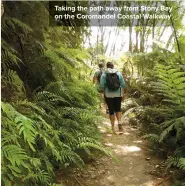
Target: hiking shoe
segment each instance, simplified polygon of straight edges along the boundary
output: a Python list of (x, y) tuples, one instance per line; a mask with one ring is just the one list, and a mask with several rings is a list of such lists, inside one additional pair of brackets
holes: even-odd
[(118, 124), (118, 127), (119, 131), (123, 131), (123, 129), (122, 124)]

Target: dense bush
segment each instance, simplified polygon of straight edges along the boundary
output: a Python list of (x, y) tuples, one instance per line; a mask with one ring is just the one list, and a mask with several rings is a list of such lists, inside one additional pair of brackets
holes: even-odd
[(92, 85), (91, 81), (88, 76), (91, 70), (84, 61), (88, 58), (88, 53), (81, 46), (83, 39), (77, 36), (82, 33), (87, 34), (87, 29), (78, 27), (73, 29), (62, 27), (49, 27), (48, 22), (49, 13), (47, 9), (47, 2), (25, 2), (27, 1), (15, 2), (3, 2), (4, 12), (2, 19), (2, 121), (2, 185), (7, 186), (11, 185), (18, 186), (37, 186), (56, 185), (54, 172), (55, 168), (67, 168), (70, 166), (75, 166), (84, 167), (84, 155), (92, 156), (92, 149), (96, 149), (109, 155), (113, 155), (100, 143), (100, 136), (97, 127), (98, 121), (101, 121), (101, 116), (97, 109), (99, 101), (96, 89)]
[[(185, 169), (185, 150), (184, 152), (185, 145), (184, 141), (185, 137), (185, 73), (183, 69), (183, 65), (179, 65), (175, 62), (166, 62), (166, 60), (161, 54), (160, 60), (155, 59), (155, 64), (153, 70), (152, 67), (149, 74), (146, 66), (146, 73), (144, 68), (142, 69), (144, 76), (136, 79), (132, 78), (131, 77), (128, 89), (128, 94), (131, 98), (130, 99), (137, 103), (124, 114), (130, 117), (130, 121), (137, 120), (133, 124), (138, 125), (145, 135), (144, 136), (145, 139), (149, 139), (151, 141), (152, 147), (159, 151), (161, 150), (166, 153), (167, 161), (167, 168), (171, 167), (175, 167), (181, 169), (184, 173)], [(143, 59), (139, 58), (138, 61)], [(136, 58), (138, 56), (133, 56)]]
[[(87, 106), (84, 108), (85, 101), (83, 99), (86, 94), (81, 95), (82, 99), (79, 103), (79, 107), (75, 107), (71, 105), (65, 106), (61, 104), (62, 97), (50, 92), (42, 92), (37, 94), (34, 102), (23, 101), (11, 104), (7, 103), (2, 103), (2, 178), (4, 185), (11, 185), (11, 182), (20, 185), (48, 185), (53, 182), (54, 171), (54, 167), (59, 166), (63, 168), (72, 164), (75, 164), (80, 167), (84, 166), (83, 158), (82, 160), (77, 151), (82, 148), (87, 154), (91, 155), (91, 149), (94, 148), (102, 151), (108, 155), (112, 154), (103, 147), (99, 141), (99, 133), (96, 124), (99, 118), (98, 113)], [(93, 95), (91, 99), (95, 99)], [(83, 108), (80, 108), (81, 104)]]

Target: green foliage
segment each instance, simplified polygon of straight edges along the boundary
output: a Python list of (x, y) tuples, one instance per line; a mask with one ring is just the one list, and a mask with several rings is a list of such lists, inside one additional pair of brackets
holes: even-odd
[(159, 143), (159, 136), (155, 134), (146, 134), (148, 135), (144, 135), (143, 138), (146, 139), (147, 139), (155, 143)]
[(177, 118), (164, 122), (165, 123), (161, 123), (163, 124), (162, 128), (164, 128), (164, 129), (160, 136), (160, 140), (158, 141), (162, 142), (172, 130), (175, 130), (176, 132), (176, 140), (177, 142), (182, 140), (184, 135), (185, 127), (185, 117), (179, 117), (181, 118)]
[[(83, 37), (81, 37), (89, 34), (86, 27), (48, 27), (48, 20), (49, 13), (48, 8), (48, 2), (28, 2), (24, 1), (18, 2), (5, 2), (4, 0), (3, 5), (5, 10), (2, 19), (2, 88), (3, 86), (2, 103), (2, 186), (14, 185), (25, 186), (57, 186), (54, 175), (55, 168), (60, 168), (65, 169), (71, 166), (77, 166), (81, 168), (85, 167), (84, 156), (93, 156), (93, 151), (98, 150), (112, 157), (112, 153), (100, 143), (100, 134), (96, 124), (101, 118), (99, 111), (97, 109), (99, 101), (97, 91), (92, 85), (89, 75), (90, 69), (86, 63), (89, 58), (89, 53), (82, 47)], [(77, 2), (69, 2), (70, 6), (76, 5)]]
[(167, 168), (172, 167), (170, 166), (175, 166), (184, 171), (184, 149), (185, 127), (185, 116), (184, 118), (185, 110), (185, 72), (180, 70), (180, 68), (175, 66), (166, 66), (158, 64), (155, 69), (156, 73), (156, 76), (158, 80), (157, 82), (153, 82), (152, 88), (157, 95), (161, 97), (162, 101), (161, 103), (165, 109), (166, 108), (164, 113), (166, 116), (164, 122), (160, 123), (160, 129), (157, 134), (152, 134), (146, 135), (150, 140), (165, 144), (170, 150), (174, 151), (174, 155), (170, 157), (167, 161)]
[(41, 181), (44, 185), (48, 185), (49, 181), (49, 177), (48, 173), (43, 173), (45, 174), (39, 177), (37, 173), (42, 172), (40, 160), (36, 158), (33, 159), (32, 157), (35, 151), (34, 145), (35, 145), (34, 139), (37, 133), (34, 126), (34, 121), (18, 112), (8, 103), (2, 103), (2, 130), (3, 128), (2, 135), (2, 180), (4, 183), (4, 185), (10, 184), (11, 182), (18, 183), (21, 185), (28, 185), (27, 181), (26, 181), (28, 177), (33, 178), (34, 174), (38, 176), (34, 179), (35, 184)]
[(180, 169), (185, 172), (185, 158), (170, 157), (166, 162), (167, 164), (167, 168), (174, 166), (179, 168)]
[[(130, 94), (138, 104), (139, 106), (130, 109), (134, 114), (143, 132), (148, 133), (143, 136), (144, 139), (148, 139), (155, 151), (161, 152), (172, 155), (166, 161), (167, 169), (171, 167), (175, 167), (184, 172), (184, 165), (185, 151), (184, 152), (185, 127), (185, 73), (183, 65), (179, 65), (177, 61), (173, 61), (175, 58), (175, 54), (171, 53), (172, 54), (163, 52), (164, 53), (158, 56), (153, 56), (155, 58), (151, 65), (153, 65), (149, 73), (143, 68), (142, 74), (144, 77), (137, 79), (139, 80), (131, 79), (129, 82), (129, 90), (128, 90)], [(169, 62), (167, 63), (165, 59), (165, 53), (168, 58)], [(137, 60), (141, 61), (144, 59), (140, 58)], [(148, 97), (148, 102), (146, 98), (146, 97)]]
[(185, 72), (179, 70), (181, 69), (173, 67), (172, 66), (168, 66), (158, 65), (157, 67), (156, 65), (156, 69), (158, 80), (158, 82), (153, 83), (153, 88), (155, 92), (163, 98), (162, 101), (168, 108), (168, 113), (170, 114), (170, 118), (161, 124), (161, 126), (162, 132), (161, 132), (159, 141), (161, 142), (172, 135), (172, 133), (174, 133), (173, 137), (175, 137), (175, 143), (181, 143), (184, 137), (185, 125), (184, 111), (185, 109), (185, 98), (184, 94), (185, 84)]
[(184, 171), (185, 171), (185, 158), (180, 158), (177, 166)]
[(7, 17), (4, 17), (3, 22), (3, 24), (5, 24), (9, 26), (9, 28), (14, 29), (16, 29), (16, 27), (20, 28), (23, 33), (28, 34), (34, 31), (33, 30), (31, 27), (24, 23), (19, 20), (19, 19)]
[(16, 55), (17, 54), (15, 50), (3, 40), (2, 41), (2, 45), (1, 43), (2, 49), (2, 61), (4, 61), (3, 65), (7, 66), (7, 67), (11, 65), (12, 64), (14, 64), (18, 66), (21, 61)]
[[(65, 86), (64, 83), (53, 83), (47, 87), (47, 91), (38, 92), (35, 96), (35, 103), (26, 101), (22, 101), (14, 104), (14, 106), (7, 103), (2, 103), (2, 120), (3, 125), (2, 142), (3, 146), (2, 150), (3, 154), (3, 166), (2, 170), (4, 183), (15, 180), (21, 185), (27, 185), (39, 183), (43, 185), (49, 185), (52, 179), (49, 175), (53, 175), (53, 167), (57, 164), (64, 167), (67, 165), (75, 164), (80, 167), (84, 167), (84, 163), (82, 159), (78, 154), (78, 149), (81, 149), (88, 154), (92, 156), (91, 151), (93, 149), (99, 150), (110, 156), (113, 156), (111, 152), (103, 147), (103, 145), (98, 141), (99, 137), (99, 133), (96, 124), (99, 117), (99, 112), (91, 110), (97, 106), (97, 94), (95, 89), (87, 83), (79, 83), (78, 88), (73, 88), (74, 84), (72, 82)], [(62, 87), (65, 91), (60, 91)], [(26, 162), (27, 158), (31, 161)]]
[(82, 38), (78, 36), (82, 33), (87, 35), (86, 28), (77, 27), (73, 29), (48, 27), (48, 16), (47, 3), (43, 2), (26, 2), (3, 2), (5, 10), (2, 20), (2, 98), (2, 183), (3, 186), (13, 185), (26, 186), (33, 186), (37, 185), (44, 186), (55, 186), (54, 170), (59, 167), (64, 169), (73, 166), (84, 167), (84, 156), (93, 156), (93, 150), (95, 149), (113, 157), (113, 154), (100, 143), (100, 134), (96, 124), (101, 117), (99, 112), (97, 111), (98, 97), (97, 91), (88, 78), (90, 70), (85, 61), (89, 56), (85, 49), (81, 48)]
[(84, 167), (84, 162), (76, 152), (79, 149), (84, 149), (84, 151), (90, 153), (91, 149), (97, 149), (104, 152), (108, 155), (112, 156), (111, 152), (103, 147), (103, 146), (98, 140), (98, 131), (95, 125), (97, 113), (79, 108), (66, 107), (53, 105), (53, 100), (45, 96), (41, 102), (46, 104), (45, 105), (40, 104), (39, 100), (35, 103), (25, 101), (14, 104), (14, 107), (7, 103), (2, 103), (2, 130), (3, 128), (2, 137), (2, 175), (4, 184), (13, 181), (22, 185), (31, 185), (31, 183), (45, 185), (49, 185), (52, 179), (49, 175), (53, 175), (53, 166), (55, 166), (55, 162), (65, 167), (66, 163), (69, 165), (71, 164), (75, 164), (80, 167)]
[[(85, 34), (86, 28), (79, 28), (66, 30), (65, 28), (48, 27), (48, 19), (49, 13), (47, 9), (47, 3), (39, 2), (18, 2), (20, 3), (3, 2), (3, 5), (6, 11), (5, 12), (2, 19), (2, 75), (4, 79), (3, 83), (11, 84), (12, 75), (9, 70), (15, 72), (23, 83), (27, 96), (32, 97), (32, 93), (36, 90), (42, 90), (50, 83), (54, 81), (70, 81), (77, 78), (86, 78), (89, 70), (88, 66), (84, 62), (88, 57), (87, 53), (81, 46), (82, 38), (75, 36), (83, 30)], [(15, 95), (17, 92), (13, 87), (11, 93)], [(13, 12), (10, 7), (14, 7)], [(81, 73), (84, 69), (85, 73)], [(29, 12), (25, 11), (29, 9)], [(4, 92), (7, 92), (6, 88)]]
[(158, 79), (159, 79), (157, 83), (153, 83), (153, 87), (157, 94), (162, 96), (164, 97), (163, 102), (166, 102), (175, 105), (184, 105), (185, 101), (185, 72), (179, 70), (181, 69), (177, 68), (174, 68), (171, 66), (157, 65), (156, 67), (157, 71), (157, 75)]
[(185, 186), (185, 182), (179, 181), (174, 181), (176, 182), (172, 185), (175, 186)]
[(170, 168), (171, 167), (177, 167), (183, 171), (185, 172), (185, 160), (184, 162), (185, 158), (185, 147), (184, 145), (180, 147), (175, 150), (173, 156), (171, 156), (167, 159), (166, 164), (167, 165), (166, 169)]
[[(83, 82), (79, 80), (75, 80), (72, 82), (56, 82), (49, 84), (46, 88), (46, 90), (50, 91), (55, 94), (65, 99), (70, 105), (79, 107), (84, 108), (88, 107), (89, 105), (94, 106), (92, 105), (96, 106), (98, 102), (97, 96), (97, 92), (95, 88), (89, 83), (87, 82)], [(76, 86), (77, 85), (79, 86)]]

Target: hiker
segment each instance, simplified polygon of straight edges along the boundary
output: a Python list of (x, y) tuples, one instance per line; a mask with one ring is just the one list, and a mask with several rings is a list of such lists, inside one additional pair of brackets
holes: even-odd
[(95, 72), (93, 79), (93, 83), (97, 85), (99, 87), (101, 75), (103, 74), (104, 70), (104, 64), (103, 63), (99, 63), (98, 67), (99, 65), (99, 69)]
[[(100, 93), (103, 98), (104, 98), (103, 92), (101, 88), (100, 87), (100, 80), (102, 75), (104, 71), (104, 63), (99, 63), (99, 68), (95, 73), (93, 79), (93, 83), (97, 85), (97, 89), (99, 93)], [(105, 110), (106, 108), (106, 114), (109, 114), (109, 111), (106, 103), (104, 99)], [(101, 109), (101, 105), (100, 103), (100, 107)]]
[(100, 81), (100, 87), (105, 90), (104, 91), (105, 100), (108, 106), (109, 112), (109, 117), (111, 122), (112, 128), (113, 133), (115, 133), (114, 124), (115, 126), (115, 118), (117, 118), (118, 123), (118, 127), (119, 131), (121, 131), (123, 130), (121, 120), (121, 103), (124, 99), (124, 92), (125, 82), (121, 73), (118, 71), (114, 69), (114, 66), (112, 62), (108, 62), (107, 64), (107, 68), (105, 71), (102, 75)]

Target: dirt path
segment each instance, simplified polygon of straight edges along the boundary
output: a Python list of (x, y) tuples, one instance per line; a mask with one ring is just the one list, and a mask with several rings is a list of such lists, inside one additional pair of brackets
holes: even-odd
[(76, 169), (71, 172), (63, 174), (59, 173), (57, 177), (62, 179), (65, 177), (64, 182), (63, 182), (65, 186), (171, 186), (168, 182), (168, 178), (163, 176), (161, 170), (161, 164), (162, 160), (158, 159), (154, 156), (153, 156), (149, 150), (147, 150), (146, 146), (142, 140), (138, 135), (138, 130), (128, 125), (124, 125), (124, 131), (122, 135), (111, 135), (110, 130), (109, 120), (106, 118), (102, 125), (99, 127), (104, 136), (103, 140), (105, 145), (111, 148), (116, 155), (119, 160), (118, 163), (113, 160), (109, 157), (103, 156), (88, 164), (87, 165), (86, 169), (82, 171), (78, 169)]

